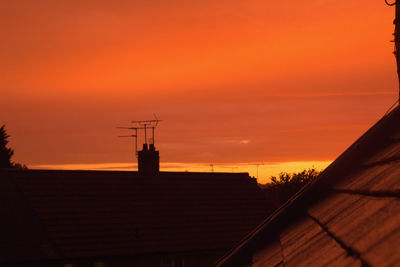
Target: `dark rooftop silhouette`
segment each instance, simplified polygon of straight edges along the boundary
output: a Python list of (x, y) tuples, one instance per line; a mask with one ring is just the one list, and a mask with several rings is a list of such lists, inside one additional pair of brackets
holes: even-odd
[(184, 173), (162, 172), (154, 176), (140, 175), (136, 172), (98, 171), (2, 170), (0, 174), (0, 206), (1, 218), (0, 263), (44, 263), (51, 261), (68, 263), (69, 260), (123, 256), (128, 257), (158, 253), (178, 253), (198, 251), (218, 251), (210, 260), (209, 265), (241, 239), (253, 228), (265, 218), (267, 206), (264, 196), (255, 179), (249, 177), (247, 173)]

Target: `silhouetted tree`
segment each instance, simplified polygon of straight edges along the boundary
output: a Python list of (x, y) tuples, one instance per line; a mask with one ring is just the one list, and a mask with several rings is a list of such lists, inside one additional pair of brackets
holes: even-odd
[(314, 168), (309, 168), (311, 169), (306, 169), (300, 172), (294, 173), (281, 172), (278, 177), (274, 176), (270, 177), (271, 182), (261, 186), (267, 198), (270, 203), (271, 209), (275, 209), (282, 205), (285, 202), (304, 186), (305, 184), (314, 179), (321, 173)]
[(5, 125), (2, 125), (0, 128), (0, 168), (9, 168), (13, 167), (13, 165), (11, 161), (11, 158), (14, 153), (13, 150), (7, 147), (9, 135), (8, 136), (5, 129)]
[(7, 147), (8, 142), (9, 144), (8, 138), (10, 137), (7, 133), (5, 129), (5, 125), (0, 126), (0, 168), (7, 168), (24, 169), (28, 169), (26, 165), (18, 163), (12, 162), (11, 159), (14, 153), (12, 149)]
[(26, 170), (29, 168), (24, 164), (16, 163), (12, 163), (12, 168), (24, 170)]

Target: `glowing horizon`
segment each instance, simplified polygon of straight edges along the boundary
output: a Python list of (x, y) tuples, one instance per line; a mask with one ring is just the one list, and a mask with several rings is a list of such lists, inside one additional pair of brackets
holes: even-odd
[[(314, 168), (319, 171), (325, 169), (332, 161), (311, 161), (309, 162), (291, 162), (269, 163), (246, 163), (242, 164), (238, 163), (212, 164), (200, 163), (172, 163), (160, 162), (160, 171), (194, 172), (209, 172), (238, 173), (242, 172), (249, 173), (250, 176), (257, 178), (257, 169), (256, 165), (259, 165), (258, 170), (258, 183), (268, 183), (270, 176), (277, 176), (282, 172), (287, 172), (292, 173), (301, 171), (305, 169)], [(33, 165), (28, 167), (32, 169), (57, 170), (98, 170), (121, 171), (137, 171), (137, 163), (96, 163), (92, 164), (75, 164)]]

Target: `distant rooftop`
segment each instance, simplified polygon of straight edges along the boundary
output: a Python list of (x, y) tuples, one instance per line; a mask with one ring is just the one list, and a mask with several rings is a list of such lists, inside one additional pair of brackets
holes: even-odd
[(102, 256), (131, 255), (218, 249), (225, 251), (229, 249), (265, 218), (267, 206), (264, 196), (255, 179), (249, 177), (247, 173), (215, 173), (163, 172), (155, 176), (143, 176), (136, 172), (112, 171), (74, 171), (32, 170), (22, 171), (2, 170), (0, 174), (0, 211), (2, 215), (0, 247), (0, 262), (16, 262), (82, 258)]

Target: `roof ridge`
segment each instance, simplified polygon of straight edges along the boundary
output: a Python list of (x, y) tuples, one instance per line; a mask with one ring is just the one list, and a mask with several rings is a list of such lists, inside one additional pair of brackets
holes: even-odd
[[(276, 221), (287, 214), (295, 206), (292, 205), (297, 204), (296, 208), (303, 206), (298, 201), (305, 201), (307, 206), (309, 200), (307, 198), (311, 194), (316, 192), (316, 187), (321, 186), (324, 191), (331, 181), (324, 179), (330, 179), (329, 175), (331, 171), (335, 171), (336, 166), (344, 163), (349, 154), (358, 148), (360, 144), (383, 127), (385, 122), (391, 121), (392, 116), (400, 115), (400, 106), (397, 106), (378, 120), (378, 121), (363, 134), (342, 153), (315, 179), (311, 181), (304, 186), (293, 196), (280, 207), (276, 210), (261, 223), (251, 232), (238, 243), (238, 245), (229, 250), (224, 256), (215, 262), (213, 266), (221, 266), (226, 263), (233, 261), (231, 258), (237, 253), (242, 250), (246, 251), (251, 241), (257, 242), (256, 237), (269, 229), (269, 227), (273, 227), (272, 223), (277, 223)], [(323, 190), (318, 190), (318, 197), (322, 196)], [(278, 227), (283, 225), (278, 223)], [(299, 213), (299, 210), (295, 211)]]

